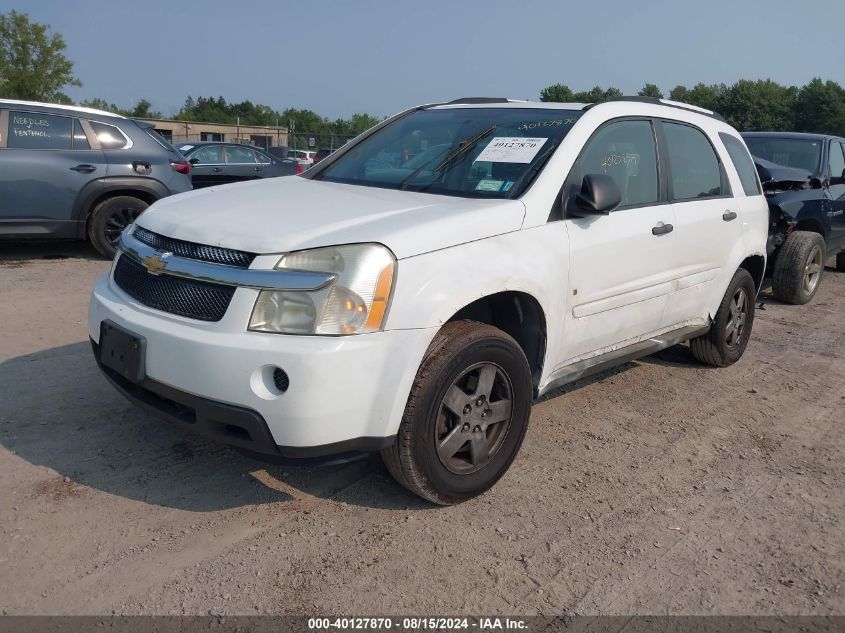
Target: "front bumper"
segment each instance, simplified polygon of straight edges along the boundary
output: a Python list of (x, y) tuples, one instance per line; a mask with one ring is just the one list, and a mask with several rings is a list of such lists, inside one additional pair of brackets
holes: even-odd
[[(248, 332), (245, 328), (258, 291), (238, 287), (224, 319), (211, 325), (153, 310), (134, 301), (104, 276), (96, 281), (89, 308), (89, 333), (97, 355), (101, 323), (106, 319), (146, 339), (145, 378), (138, 386), (103, 367), (109, 380), (133, 401), (212, 439), (263, 455), (296, 458), (320, 458), (333, 454), (377, 450), (390, 444), (397, 431), (416, 371), (435, 331), (429, 329), (388, 331), (347, 337), (297, 336)], [(272, 368), (281, 367), (290, 377), (290, 386), (282, 393), (272, 388)]]

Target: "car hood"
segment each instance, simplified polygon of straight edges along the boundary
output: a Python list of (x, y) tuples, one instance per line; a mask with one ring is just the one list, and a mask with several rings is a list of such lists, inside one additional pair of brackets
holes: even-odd
[(524, 220), (525, 208), (520, 201), (473, 199), (324, 182), (291, 176), (208, 188), (166, 198), (155, 203), (137, 219), (137, 224), (162, 235), (182, 240), (263, 254), (278, 253), (308, 248), (349, 243), (378, 242), (388, 246), (399, 259), (517, 230)]
[(786, 190), (794, 190), (810, 188), (813, 175), (811, 172), (798, 168), (789, 167), (754, 156), (753, 159), (764, 188), (768, 192), (772, 192)]

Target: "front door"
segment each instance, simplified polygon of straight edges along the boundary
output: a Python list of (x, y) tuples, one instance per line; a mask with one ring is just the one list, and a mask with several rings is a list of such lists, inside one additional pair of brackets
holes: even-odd
[(192, 165), (191, 176), (192, 174), (192, 183), (194, 188), (201, 188), (221, 184), (227, 182), (225, 174), (225, 165), (223, 157), (222, 145), (205, 145), (201, 146), (189, 155), (189, 160)]
[(646, 119), (611, 121), (600, 128), (586, 144), (567, 179), (563, 195), (569, 200), (577, 192), (586, 174), (606, 174), (612, 177), (620, 189), (622, 201), (618, 208), (607, 215), (576, 216), (568, 202), (566, 224), (570, 242), (569, 309), (564, 323), (562, 364), (605, 351), (610, 347), (659, 330), (671, 285), (671, 264), (675, 239), (673, 210), (660, 186), (654, 129), (651, 121)]
[(831, 231), (829, 249), (829, 254), (834, 254), (834, 252), (845, 248), (845, 157), (843, 143), (834, 140), (830, 142), (829, 151), (828, 201), (829, 207), (826, 211), (830, 220)]

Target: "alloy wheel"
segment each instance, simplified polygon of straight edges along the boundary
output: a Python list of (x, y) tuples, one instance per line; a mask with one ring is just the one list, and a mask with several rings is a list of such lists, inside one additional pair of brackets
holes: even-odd
[(493, 363), (486, 362), (473, 365), (462, 373), (453, 383), (443, 398), (438, 415), (434, 438), (438, 456), (444, 467), (452, 473), (464, 475), (474, 472), (484, 467), (495, 455), (502, 445), (510, 427), (513, 413), (513, 391), (510, 379), (501, 367)]
[(814, 293), (818, 285), (822, 270), (823, 265), (822, 258), (822, 252), (820, 247), (815, 246), (811, 252), (804, 269), (803, 286), (803, 290), (808, 294)]
[(116, 246), (123, 230), (133, 222), (140, 214), (140, 210), (129, 208), (123, 208), (117, 210), (109, 216), (105, 223), (104, 232), (106, 237), (112, 244)]
[(744, 333), (749, 311), (749, 297), (744, 287), (739, 287), (734, 294), (728, 307), (729, 311), (728, 320), (726, 328), (726, 344), (730, 347), (735, 347), (742, 337)]

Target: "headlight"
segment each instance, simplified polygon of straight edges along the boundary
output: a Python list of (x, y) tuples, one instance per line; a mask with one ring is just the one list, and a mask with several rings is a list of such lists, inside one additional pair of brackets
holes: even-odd
[(315, 291), (261, 291), (254, 307), (249, 326), (252, 331), (298, 334), (340, 335), (366, 333), (380, 330), (388, 307), (395, 269), (395, 258), (387, 248), (376, 244), (354, 244), (343, 246), (314, 249), (285, 254), (274, 268), (336, 274), (336, 279), (326, 287)]

